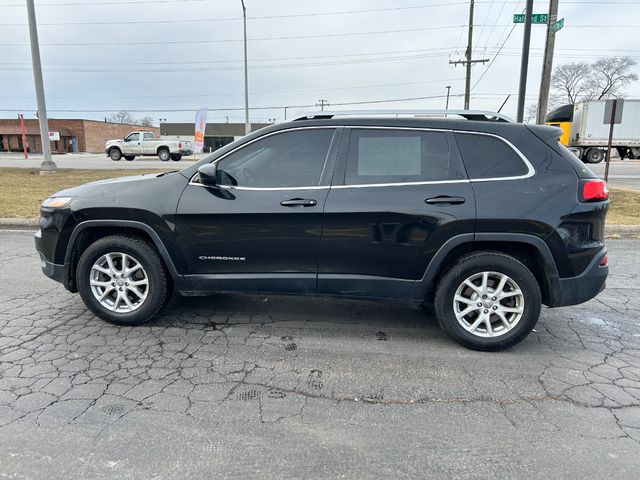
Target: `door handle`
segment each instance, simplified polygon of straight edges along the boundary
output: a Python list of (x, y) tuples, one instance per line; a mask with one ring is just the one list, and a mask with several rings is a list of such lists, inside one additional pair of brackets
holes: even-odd
[(466, 202), (465, 198), (461, 197), (441, 195), (443, 196), (440, 196), (429, 198), (425, 200), (425, 203), (432, 205), (443, 204), (462, 204)]
[(317, 201), (313, 199), (307, 199), (293, 198), (295, 199), (286, 200), (279, 203), (283, 206), (290, 207), (297, 207), (301, 206), (304, 207), (308, 207), (317, 205)]

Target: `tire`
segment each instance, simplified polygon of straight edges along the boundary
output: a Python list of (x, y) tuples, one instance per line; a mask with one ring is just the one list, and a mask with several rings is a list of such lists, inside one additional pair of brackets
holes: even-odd
[(125, 160), (129, 161), (133, 161), (135, 158), (135, 156), (130, 155), (126, 155), (124, 156)]
[(171, 160), (176, 161), (180, 161), (182, 157), (182, 155), (171, 155)]
[(109, 156), (113, 161), (117, 161), (121, 160), (122, 156), (122, 152), (117, 148), (114, 148), (109, 151)]
[[(513, 257), (497, 252), (486, 251), (471, 254), (460, 259), (442, 278), (437, 287), (435, 298), (436, 318), (442, 329), (452, 338), (467, 348), (484, 351), (498, 351), (514, 346), (526, 337), (534, 327), (538, 320), (541, 308), (541, 294), (539, 285), (535, 277), (527, 267)], [(507, 277), (502, 291), (509, 295), (494, 302), (492, 294), (499, 287), (502, 277)], [(485, 273), (487, 274), (486, 293), (480, 294)], [(456, 313), (460, 316), (467, 309), (472, 309), (458, 321)], [(470, 288), (464, 281), (470, 281), (477, 289)], [(501, 312), (506, 320), (502, 321), (497, 311)], [(464, 298), (466, 302), (457, 301), (453, 298)]]
[(598, 148), (590, 148), (585, 152), (584, 157), (584, 162), (591, 164), (596, 164), (601, 162), (604, 158), (604, 151)]
[[(85, 304), (98, 317), (110, 323), (121, 325), (139, 325), (150, 321), (167, 303), (171, 293), (171, 280), (156, 250), (146, 241), (133, 237), (122, 235), (113, 235), (99, 239), (88, 247), (80, 257), (76, 271), (78, 290)], [(140, 266), (128, 276), (121, 277), (123, 256), (124, 253), (127, 265), (131, 271), (136, 264)], [(91, 286), (91, 280), (100, 281), (101, 285)], [(124, 291), (126, 298), (119, 293)], [(129, 285), (137, 281), (137, 285)], [(136, 287), (137, 295), (132, 287)], [(101, 302), (99, 296), (105, 298)]]
[(165, 149), (160, 149), (158, 152), (158, 156), (161, 161), (165, 162), (170, 160), (171, 156), (169, 150)]

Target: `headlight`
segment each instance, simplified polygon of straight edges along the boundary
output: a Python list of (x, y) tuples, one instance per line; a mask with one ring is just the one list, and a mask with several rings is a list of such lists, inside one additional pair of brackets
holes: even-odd
[(42, 208), (62, 208), (67, 207), (70, 203), (74, 197), (48, 197), (42, 204)]

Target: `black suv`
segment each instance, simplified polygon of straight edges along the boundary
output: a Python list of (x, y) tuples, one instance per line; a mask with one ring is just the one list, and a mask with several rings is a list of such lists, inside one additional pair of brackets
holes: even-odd
[(111, 323), (137, 325), (152, 319), (168, 301), (174, 289), (183, 295), (205, 295), (215, 292), (253, 292), (337, 296), (433, 306), (440, 326), (458, 342), (473, 349), (498, 350), (517, 344), (533, 329), (543, 304), (553, 307), (586, 302), (604, 289), (609, 262), (603, 241), (608, 192), (605, 184), (558, 142), (560, 128), (515, 124), (498, 115), (466, 111), (443, 117), (327, 114), (306, 117), (258, 130), (180, 171), (95, 182), (55, 194), (43, 203), (36, 241), (44, 273), (80, 295), (92, 313)]

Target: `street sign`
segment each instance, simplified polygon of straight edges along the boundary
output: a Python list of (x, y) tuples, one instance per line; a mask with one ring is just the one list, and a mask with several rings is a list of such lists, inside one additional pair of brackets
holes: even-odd
[[(620, 124), (621, 122), (624, 103), (624, 99), (613, 99), (611, 100), (606, 100), (605, 104), (604, 117), (603, 122), (605, 125), (616, 124)], [(615, 109), (613, 108), (615, 103)]]
[(558, 31), (563, 28), (564, 24), (564, 18), (557, 20), (551, 27), (551, 31), (552, 33), (556, 33)]
[[(548, 14), (532, 14), (532, 24), (548, 24)], [(526, 14), (514, 14), (513, 23), (525, 23), (526, 18)]]

